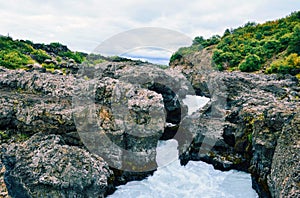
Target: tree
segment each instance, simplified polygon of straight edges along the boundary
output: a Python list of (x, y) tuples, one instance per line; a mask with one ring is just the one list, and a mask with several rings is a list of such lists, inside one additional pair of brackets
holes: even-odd
[(205, 41), (206, 43), (206, 39), (203, 38), (203, 36), (198, 36), (196, 37), (195, 37), (193, 41), (193, 45), (201, 44), (202, 45)]
[(228, 29), (226, 29), (223, 35), (223, 37), (225, 37), (231, 34), (231, 31)]

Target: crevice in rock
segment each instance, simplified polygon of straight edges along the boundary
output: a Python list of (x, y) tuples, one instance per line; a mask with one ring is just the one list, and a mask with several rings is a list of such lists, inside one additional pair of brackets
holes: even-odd
[(165, 109), (166, 113), (166, 120), (167, 124), (165, 128), (164, 132), (160, 139), (163, 140), (168, 140), (173, 138), (176, 134), (179, 126), (178, 125), (181, 121), (183, 112), (181, 112), (181, 105), (179, 101), (178, 97), (172, 90), (172, 89), (164, 85), (158, 83), (154, 83), (149, 86), (148, 87), (149, 90), (154, 91), (162, 95)]

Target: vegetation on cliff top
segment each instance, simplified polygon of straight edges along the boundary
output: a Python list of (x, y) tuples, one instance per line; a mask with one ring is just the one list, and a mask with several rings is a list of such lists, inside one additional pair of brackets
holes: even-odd
[(79, 52), (73, 52), (63, 45), (59, 43), (52, 43), (48, 45), (42, 44), (34, 44), (33, 42), (26, 40), (27, 41), (21, 40), (14, 40), (8, 36), (0, 36), (0, 65), (10, 69), (27, 68), (27, 66), (36, 63), (41, 64), (43, 67), (48, 68), (55, 67), (53, 62), (57, 62), (56, 66), (65, 61), (73, 60), (77, 63), (82, 63), (87, 55), (87, 54)]
[[(216, 69), (221, 70), (230, 70), (228, 71), (238, 70), (246, 72), (251, 72), (260, 71), (268, 74), (273, 73), (292, 74), (300, 78), (300, 11), (292, 13), (285, 18), (267, 22), (262, 24), (257, 24), (253, 22), (247, 22), (244, 26), (233, 29), (227, 29), (222, 36), (215, 35), (208, 39), (199, 36), (194, 39), (192, 46), (181, 48), (171, 56), (170, 63), (180, 59), (185, 56), (196, 52), (208, 47), (212, 49), (213, 53), (212, 57), (215, 64)], [(14, 40), (8, 36), (0, 36), (0, 65), (10, 69), (29, 68), (28, 66), (38, 63), (44, 68), (52, 70), (62, 68), (59, 66), (70, 62), (79, 63), (85, 61), (89, 64), (95, 64), (110, 59), (114, 60), (113, 58), (97, 57), (90, 55), (87, 61), (87, 54), (79, 52), (74, 52), (70, 50), (65, 46), (59, 43), (41, 44), (36, 44), (27, 40)]]
[(238, 70), (248, 72), (261, 71), (265, 73), (277, 73), (299, 75), (300, 71), (300, 11), (291, 14), (285, 18), (267, 22), (262, 24), (257, 24), (253, 22), (249, 22), (243, 26), (235, 29), (227, 29), (222, 36), (213, 36), (209, 39), (205, 39), (201, 36), (196, 37), (193, 42), (192, 46), (179, 49), (176, 53), (173, 54), (170, 60), (170, 63), (185, 56), (185, 55), (194, 53), (204, 48), (209, 47), (213, 49), (213, 60), (217, 69), (220, 70)]
[[(64, 73), (67, 68), (72, 67), (71, 64), (80, 64), (82, 63), (87, 66), (92, 66), (101, 63), (105, 61), (120, 62), (132, 61), (133, 60), (117, 56), (105, 57), (99, 54), (88, 54), (80, 52), (75, 52), (71, 51), (68, 47), (57, 42), (46, 44), (33, 43), (32, 41), (25, 40), (15, 40), (8, 36), (0, 36), (0, 66), (3, 66), (9, 69), (30, 69), (34, 64), (38, 64), (42, 67), (49, 71), (54, 72), (55, 69), (61, 69)], [(142, 61), (135, 61), (133, 62), (142, 63)]]

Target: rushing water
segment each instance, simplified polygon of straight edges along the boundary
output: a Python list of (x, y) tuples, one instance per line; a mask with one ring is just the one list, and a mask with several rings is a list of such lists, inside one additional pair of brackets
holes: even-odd
[(158, 164), (165, 164), (166, 160), (171, 162), (168, 165), (158, 168), (156, 172), (151, 176), (141, 181), (134, 181), (130, 182), (125, 185), (119, 186), (117, 190), (113, 195), (109, 196), (111, 198), (184, 198), (237, 198), (243, 197), (252, 198), (258, 197), (256, 193), (251, 186), (251, 179), (250, 174), (233, 170), (226, 172), (215, 170), (212, 165), (209, 165), (203, 162), (197, 162), (191, 161), (185, 166), (181, 166), (179, 160), (172, 161), (177, 156), (177, 152), (174, 152), (177, 146), (176, 140), (160, 141), (157, 150), (157, 160)]
[[(135, 181), (129, 182), (125, 185), (119, 186), (114, 194), (108, 197), (113, 198), (186, 198), (238, 198), (242, 197), (253, 198), (258, 196), (251, 186), (251, 179), (250, 174), (233, 170), (225, 172), (214, 169), (212, 165), (201, 162), (190, 161), (186, 166), (181, 166), (179, 161), (177, 148), (178, 144), (176, 140), (170, 140), (166, 141), (160, 141), (156, 150), (157, 154), (156, 160), (159, 167), (154, 173), (153, 175), (141, 181)], [(189, 115), (209, 102), (207, 98), (195, 96), (188, 96), (183, 102), (189, 106)]]
[(183, 103), (187, 105), (188, 107), (188, 114), (190, 115), (194, 112), (195, 112), (199, 109), (203, 107), (209, 100), (209, 98), (193, 95), (187, 95), (185, 99), (183, 99)]

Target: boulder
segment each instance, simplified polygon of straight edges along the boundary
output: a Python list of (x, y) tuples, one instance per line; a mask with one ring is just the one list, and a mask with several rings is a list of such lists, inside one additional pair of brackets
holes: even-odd
[(26, 141), (18, 144), (2, 145), (1, 158), (6, 170), (4, 179), (9, 193), (12, 197), (104, 197), (107, 193), (110, 187), (110, 183), (113, 175), (106, 162), (100, 157), (77, 147), (70, 146), (66, 145), (61, 136), (57, 135), (52, 135), (46, 136), (43, 134), (36, 134)]
[(141, 88), (138, 86), (115, 79), (105, 77), (100, 80), (91, 80), (90, 83), (96, 85), (95, 89), (89, 89), (89, 84), (79, 82), (73, 99), (74, 113), (74, 117), (78, 132), (82, 140), (89, 149), (101, 156), (115, 169), (137, 172), (145, 172), (155, 170), (157, 167), (155, 159), (156, 153), (156, 146), (158, 141), (163, 133), (165, 124), (165, 117), (163, 99), (161, 95), (151, 91)]

